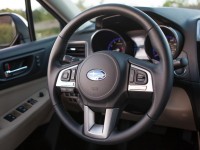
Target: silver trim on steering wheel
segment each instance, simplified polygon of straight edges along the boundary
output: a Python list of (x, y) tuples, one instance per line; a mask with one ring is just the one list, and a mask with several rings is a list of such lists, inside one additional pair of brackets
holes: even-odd
[(95, 114), (88, 106), (84, 106), (84, 131), (85, 135), (89, 136), (89, 137), (101, 139), (106, 139), (110, 134), (115, 126), (117, 120), (118, 112), (119, 114), (119, 109), (117, 108), (110, 109), (106, 109), (105, 117), (104, 121), (104, 125), (96, 124), (95, 121)]

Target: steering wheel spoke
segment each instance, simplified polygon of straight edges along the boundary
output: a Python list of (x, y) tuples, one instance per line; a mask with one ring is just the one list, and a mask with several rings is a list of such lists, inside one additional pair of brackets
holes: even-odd
[(129, 62), (130, 63), (129, 68), (128, 88), (128, 89), (130, 104), (134, 104), (137, 109), (138, 112), (145, 112), (148, 110), (152, 103), (153, 97), (153, 95), (155, 91), (155, 83), (153, 79), (155, 79), (154, 76), (156, 75), (155, 73), (157, 69), (157, 68), (156, 64), (153, 64), (149, 62), (136, 59), (132, 58)]
[(59, 73), (56, 83), (56, 87), (60, 87), (62, 91), (63, 90), (68, 90), (72, 89), (76, 87), (76, 74), (78, 67), (78, 65), (73, 65), (75, 66), (71, 66), (67, 68), (62, 69)]
[(135, 65), (131, 64), (129, 74), (128, 91), (133, 92), (153, 92), (153, 86), (152, 75), (149, 70), (143, 68)]
[(84, 106), (84, 134), (90, 137), (98, 139), (104, 139), (108, 138), (108, 137), (113, 130), (116, 124), (119, 114), (119, 110), (118, 108), (106, 109), (105, 113), (104, 124), (96, 124), (95, 121), (95, 112), (88, 107), (89, 106)]

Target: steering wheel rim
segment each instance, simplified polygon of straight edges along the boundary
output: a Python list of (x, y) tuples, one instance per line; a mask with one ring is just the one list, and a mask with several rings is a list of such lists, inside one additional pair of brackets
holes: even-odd
[[(57, 38), (53, 47), (49, 58), (48, 71), (48, 83), (50, 95), (53, 104), (57, 114), (65, 126), (82, 139), (99, 144), (114, 144), (119, 143), (130, 140), (139, 135), (148, 129), (155, 121), (163, 111), (169, 97), (172, 88), (173, 82), (173, 64), (172, 57), (170, 52), (170, 48), (164, 35), (158, 25), (147, 15), (143, 12), (136, 8), (131, 7), (119, 4), (106, 4), (104, 5), (98, 6), (85, 11), (76, 17), (66, 25)], [(62, 50), (66, 47), (67, 42), (78, 27), (87, 21), (96, 17), (103, 15), (117, 15), (125, 16), (131, 20), (136, 21), (148, 32), (150, 39), (154, 38), (154, 40), (151, 40), (153, 46), (157, 51), (160, 58), (160, 63), (157, 65), (144, 64), (140, 60), (139, 62), (133, 58), (128, 58), (128, 61), (133, 65), (143, 64), (144, 68), (150, 71), (151, 74), (153, 74), (153, 86), (154, 90), (153, 99), (152, 106), (144, 117), (133, 126), (126, 130), (122, 132), (111, 132), (109, 136), (103, 139), (95, 138), (90, 137), (85, 135), (83, 131), (84, 129), (83, 125), (80, 125), (72, 119), (70, 115), (63, 110), (59, 102), (59, 98), (56, 92), (56, 87), (55, 87), (59, 72), (67, 66), (63, 66), (59, 63), (59, 59), (63, 52)], [(73, 66), (77, 64), (71, 64), (66, 67)], [(155, 82), (155, 80), (161, 81), (163, 82)]]

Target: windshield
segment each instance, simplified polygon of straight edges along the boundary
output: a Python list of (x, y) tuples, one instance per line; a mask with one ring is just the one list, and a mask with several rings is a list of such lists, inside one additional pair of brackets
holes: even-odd
[(101, 4), (112, 3), (116, 3), (125, 4), (130, 6), (134, 6), (151, 7), (178, 7), (187, 8), (196, 9), (200, 9), (200, 0), (160, 0), (158, 1), (154, 0), (92, 0), (94, 1), (88, 0), (72, 0), (72, 2), (76, 4), (82, 11), (91, 7)]

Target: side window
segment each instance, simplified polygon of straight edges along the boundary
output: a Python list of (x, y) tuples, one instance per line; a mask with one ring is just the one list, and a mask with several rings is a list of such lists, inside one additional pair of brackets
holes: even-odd
[(60, 25), (58, 21), (47, 11), (35, 0), (31, 0), (32, 10), (34, 24), (36, 39), (37, 40), (43, 39), (48, 37), (58, 35), (58, 34), (60, 31)]
[[(7, 0), (7, 2), (3, 1), (0, 0), (0, 49), (29, 42), (31, 42), (28, 26), (27, 18), (26, 13), (26, 7), (25, 0)], [(60, 31), (60, 25), (58, 21), (55, 17), (54, 17), (42, 6), (35, 0), (30, 0), (32, 9), (33, 24), (34, 24), (36, 40), (38, 40), (58, 35)]]

